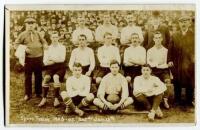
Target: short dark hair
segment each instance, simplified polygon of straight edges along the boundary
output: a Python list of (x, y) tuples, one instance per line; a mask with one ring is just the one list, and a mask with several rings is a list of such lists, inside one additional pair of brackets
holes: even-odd
[(80, 34), (79, 37), (84, 37), (87, 41), (87, 38), (85, 34)]
[(152, 13), (153, 17), (159, 18), (158, 17), (160, 16), (160, 12), (156, 10), (157, 11), (153, 11)]
[(55, 35), (53, 34), (58, 34), (59, 37), (59, 32), (57, 31), (53, 31), (50, 36)]
[(103, 36), (104, 38), (108, 35), (112, 36), (113, 35), (109, 32), (105, 32)]
[(151, 66), (149, 64), (146, 64), (142, 65), (142, 69), (144, 67), (147, 67), (151, 69)]
[(76, 61), (73, 65), (73, 67), (81, 67), (82, 69), (82, 67), (81, 63), (77, 62)]
[(157, 34), (160, 34), (162, 37), (162, 33), (159, 31), (155, 31), (157, 32), (154, 32), (153, 36)]
[(110, 66), (114, 64), (118, 64), (116, 65), (120, 66), (119, 62), (116, 60), (111, 60), (110, 65)]
[(137, 35), (139, 38), (139, 34), (137, 33), (133, 33), (132, 32), (131, 37), (134, 35)]

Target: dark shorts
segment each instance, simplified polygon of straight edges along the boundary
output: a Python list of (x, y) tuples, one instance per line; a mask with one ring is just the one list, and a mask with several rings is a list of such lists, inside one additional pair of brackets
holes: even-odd
[(88, 66), (82, 66), (82, 74), (84, 74), (84, 76), (86, 72), (88, 72), (90, 65), (86, 65)]
[(164, 82), (166, 79), (170, 79), (170, 75), (168, 74), (170, 74), (169, 69), (162, 69), (152, 68), (152, 71), (153, 75), (154, 75), (160, 78), (160, 80)]
[(65, 74), (66, 70), (66, 68), (65, 63), (57, 63), (46, 67), (46, 70), (45, 75), (50, 75), (51, 77), (56, 74), (59, 75), (60, 80), (62, 80)]
[(141, 66), (127, 66), (129, 67), (124, 66), (124, 75), (126, 76), (130, 76), (133, 81), (135, 77), (141, 75)]
[(109, 68), (99, 67), (97, 71), (97, 72), (94, 77), (103, 77), (110, 72), (110, 69)]
[(86, 97), (80, 96), (76, 96), (71, 98), (74, 104), (75, 106), (76, 104), (76, 106), (80, 104), (83, 99), (84, 98)]

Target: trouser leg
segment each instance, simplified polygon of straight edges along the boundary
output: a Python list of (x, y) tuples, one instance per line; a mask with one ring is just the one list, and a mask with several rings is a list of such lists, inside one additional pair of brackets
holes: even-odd
[(147, 110), (150, 110), (151, 109), (151, 105), (149, 101), (146, 96), (142, 94), (143, 95), (140, 95), (134, 98), (139, 102), (142, 103)]
[(29, 98), (32, 94), (32, 77), (33, 69), (31, 64), (33, 64), (29, 62), (32, 62), (28, 59), (26, 59), (25, 63), (26, 61), (25, 66), (25, 95), (29, 96)]
[(157, 110), (160, 105), (161, 102), (163, 97), (163, 94), (158, 94), (160, 95), (155, 95), (153, 98), (153, 103), (152, 108), (153, 110)]
[(41, 57), (37, 58), (37, 59), (35, 63), (37, 63), (33, 66), (35, 66), (34, 72), (35, 78), (35, 91), (36, 95), (40, 95), (42, 92), (42, 57)]

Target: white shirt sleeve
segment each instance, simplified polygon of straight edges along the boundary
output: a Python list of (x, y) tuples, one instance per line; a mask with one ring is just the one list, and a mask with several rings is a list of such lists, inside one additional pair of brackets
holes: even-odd
[(73, 79), (72, 81), (71, 77), (69, 77), (66, 82), (66, 87), (67, 95), (71, 97), (77, 96), (78, 95), (78, 91), (73, 89), (72, 83), (73, 85)]
[(152, 67), (156, 67), (157, 65), (157, 63), (153, 61), (152, 51), (149, 49), (147, 52), (147, 64), (148, 64)]
[(129, 59), (129, 55), (128, 48), (126, 48), (124, 52), (124, 65), (126, 66), (130, 66), (131, 65), (128, 60)]
[(140, 58), (140, 61), (143, 66), (146, 62), (146, 51), (147, 50), (143, 49), (141, 50), (141, 54), (139, 54)]
[(138, 34), (142, 44), (143, 40), (144, 41), (143, 33), (141, 28), (139, 26), (138, 28)]
[(74, 44), (78, 44), (78, 38), (77, 31), (75, 29), (72, 34), (72, 43)]
[(124, 44), (128, 43), (129, 39), (127, 39), (125, 28), (124, 27), (121, 31), (121, 33), (120, 40), (121, 44)]
[(101, 82), (98, 89), (97, 93), (97, 97), (105, 96), (105, 92), (106, 82), (104, 81), (106, 81), (105, 77), (106, 79), (105, 75)]
[(118, 29), (116, 26), (113, 26), (113, 34), (112, 35), (115, 40), (117, 38), (119, 34)]
[(98, 26), (95, 32), (95, 38), (97, 42), (103, 42), (102, 29), (100, 25), (99, 28)]
[(57, 63), (64, 62), (66, 57), (66, 50), (65, 46), (63, 46), (59, 49), (59, 53), (56, 53), (59, 55), (58, 59), (55, 59), (56, 64)]
[(91, 48), (90, 61), (90, 65), (89, 70), (92, 71), (94, 70), (95, 66), (95, 59), (93, 50)]
[(102, 54), (103, 54), (103, 49), (100, 48), (102, 47), (99, 47), (97, 53), (98, 61), (99, 59), (100, 64), (104, 64), (105, 61)]
[(121, 83), (122, 87), (122, 97), (121, 95), (122, 99), (124, 99), (128, 98), (129, 95), (128, 90), (128, 84), (126, 78), (125, 79), (122, 75), (122, 81), (121, 79), (122, 85)]
[(49, 57), (49, 53), (48, 49), (46, 50), (44, 50), (43, 62), (45, 66), (48, 65)]
[(133, 86), (134, 86), (133, 95), (136, 96), (142, 92), (141, 87), (142, 87), (141, 84), (140, 77), (136, 76), (134, 79)]
[(158, 64), (157, 68), (164, 69), (164, 68), (168, 68), (167, 62), (167, 58), (168, 50), (166, 49), (164, 49), (163, 54), (162, 52), (163, 56), (164, 60), (163, 58), (163, 64)]
[(116, 52), (115, 50), (116, 55), (115, 53), (116, 57), (116, 59), (120, 65), (121, 62), (121, 59), (119, 51), (119, 48), (116, 47)]
[(89, 42), (93, 42), (94, 40), (92, 31), (88, 29), (87, 33), (86, 37), (87, 35), (87, 41)]
[(73, 66), (75, 61), (76, 54), (75, 53), (75, 49), (74, 49), (71, 54), (69, 62), (69, 67), (71, 71), (73, 70)]

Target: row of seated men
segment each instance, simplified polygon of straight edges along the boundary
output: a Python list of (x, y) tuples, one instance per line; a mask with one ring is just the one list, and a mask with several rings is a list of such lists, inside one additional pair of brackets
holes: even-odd
[[(43, 61), (46, 68), (46, 70), (42, 85), (43, 89), (43, 97), (38, 106), (41, 107), (45, 105), (47, 101), (47, 96), (50, 85), (49, 85), (51, 78), (53, 78), (55, 95), (54, 106), (58, 106), (60, 103), (57, 97), (61, 96), (66, 106), (65, 113), (75, 112), (80, 116), (84, 116), (84, 112), (81, 108), (93, 102), (97, 106), (104, 111), (110, 110), (111, 111), (117, 111), (125, 108), (133, 103), (133, 98), (140, 102), (149, 110), (148, 118), (153, 121), (155, 116), (160, 117), (164, 116), (159, 106), (161, 101), (163, 101), (166, 108), (169, 108), (168, 100), (169, 92), (169, 87), (171, 87), (171, 78), (169, 68), (173, 66), (173, 62), (168, 62), (168, 49), (163, 46), (162, 43), (163, 38), (161, 32), (158, 31), (154, 33), (153, 41), (155, 43), (153, 47), (146, 51), (146, 49), (140, 45), (141, 43), (138, 33), (132, 33), (130, 41), (131, 43), (129, 47), (125, 48), (123, 56), (123, 64), (121, 61), (120, 53), (118, 47), (112, 45), (112, 33), (104, 33), (104, 45), (97, 49), (97, 56), (100, 66), (95, 70), (95, 59), (94, 52), (91, 48), (87, 47), (87, 38), (84, 34), (78, 35), (78, 48), (73, 49), (69, 62), (69, 68), (72, 73), (72, 76), (68, 77), (66, 81), (66, 91), (60, 92), (61, 80), (67, 72), (65, 60), (66, 54), (66, 49), (64, 45), (58, 43), (59, 38), (58, 33), (51, 34), (51, 39), (52, 43), (44, 53)], [(97, 94), (91, 93), (91, 83), (96, 83)], [(124, 76), (119, 72), (121, 62), (124, 72)], [(148, 101), (148, 97), (153, 97), (153, 105)]]

